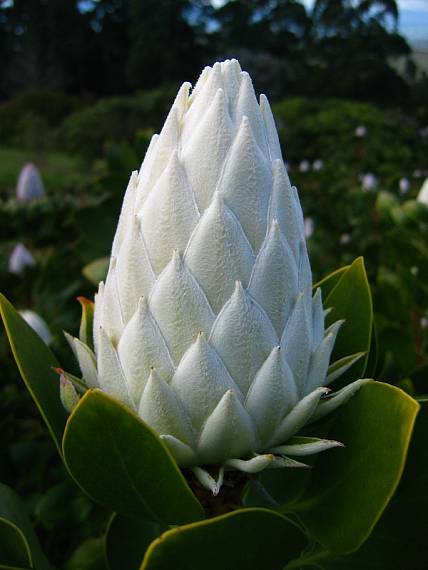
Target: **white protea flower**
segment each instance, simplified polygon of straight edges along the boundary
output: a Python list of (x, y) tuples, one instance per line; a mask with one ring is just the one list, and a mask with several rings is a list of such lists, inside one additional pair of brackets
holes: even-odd
[(347, 233), (342, 233), (339, 239), (339, 241), (341, 245), (345, 245), (349, 244), (352, 240), (352, 238), (351, 234)]
[(299, 171), (303, 173), (308, 172), (311, 168), (311, 164), (308, 160), (304, 159), (299, 164)]
[(358, 125), (360, 126), (357, 126), (354, 133), (356, 138), (361, 138), (365, 137), (367, 133), (367, 129), (366, 126), (362, 125)]
[(399, 181), (399, 188), (400, 194), (404, 195), (405, 194), (409, 192), (411, 188), (411, 185), (409, 179), (405, 177), (401, 177)]
[(45, 343), (47, 345), (51, 344), (52, 340), (52, 335), (44, 319), (35, 312), (31, 310), (22, 310), (18, 312), (27, 323), (41, 338)]
[[(154, 135), (140, 170), (131, 175), (113, 244), (108, 275), (95, 297), (94, 330), (95, 354), (78, 338), (68, 337), (89, 387), (99, 387), (125, 403), (160, 435), (180, 466), (192, 468), (202, 483), (217, 493), (224, 468), (255, 472), (265, 468), (303, 465), (288, 457), (305, 455), (335, 446), (337, 442), (304, 438), (290, 439), (306, 424), (327, 413), (349, 398), (360, 385), (360, 381), (327, 398), (328, 384), (356, 360), (343, 359), (328, 372), (330, 356), (341, 322), (337, 322), (325, 330), (321, 290), (312, 295), (312, 279), (304, 235), (304, 222), (296, 188), (291, 186), (284, 164), (270, 106), (264, 94), (257, 101), (249, 75), (242, 71), (236, 59), (206, 67), (191, 94), (188, 82), (181, 87), (160, 135)], [(216, 465), (221, 469), (217, 482), (201, 466)]]
[(315, 171), (320, 171), (323, 169), (324, 165), (324, 164), (323, 160), (319, 159), (317, 159), (313, 162), (312, 167), (312, 169)]
[(428, 206), (428, 178), (426, 178), (417, 196), (417, 201)]
[(378, 185), (378, 180), (376, 176), (372, 173), (365, 173), (360, 176), (361, 183), (362, 187), (362, 190), (366, 192), (369, 191), (374, 190)]
[(22, 169), (20, 173), (16, 189), (16, 197), (18, 201), (27, 202), (43, 197), (45, 194), (43, 183), (39, 172), (36, 166), (32, 163), (27, 163)]
[(315, 225), (314, 220), (310, 217), (305, 217), (304, 220), (304, 235), (306, 239), (309, 239), (313, 234), (315, 229)]
[(28, 249), (21, 243), (17, 243), (14, 248), (10, 255), (8, 265), (10, 273), (14, 274), (19, 275), (23, 274), (27, 267), (32, 267), (36, 265), (36, 261)]

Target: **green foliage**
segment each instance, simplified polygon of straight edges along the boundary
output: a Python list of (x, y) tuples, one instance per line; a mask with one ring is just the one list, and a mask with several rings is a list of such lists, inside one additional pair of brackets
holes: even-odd
[(17, 567), (25, 569), (34, 567), (38, 570), (52, 570), (52, 567), (42, 551), (39, 543), (26, 513), (25, 508), (17, 495), (10, 489), (6, 486), (0, 483), (0, 567), (5, 568)]
[(58, 405), (58, 383), (57, 376), (53, 369), (59, 366), (57, 361), (49, 349), (41, 339), (16, 311), (4, 296), (0, 294), (0, 311), (16, 361), (23, 379), (39, 409), (59, 450), (66, 420), (66, 414), (62, 407)]
[(104, 553), (104, 544), (101, 538), (89, 539), (82, 543), (76, 550), (68, 561), (65, 567), (65, 570), (107, 570)]
[(2, 568), (6, 567), (30, 567), (32, 564), (31, 552), (28, 543), (23, 534), (17, 526), (5, 519), (0, 518), (0, 546), (2, 550), (1, 554), (0, 563)]
[[(294, 98), (286, 99), (274, 105), (275, 117), (279, 127), (285, 155), (292, 168), (297, 166), (302, 158), (311, 160), (323, 158), (326, 170), (319, 174), (328, 183), (328, 192), (323, 194), (326, 201), (334, 194), (341, 199), (341, 206), (350, 189), (358, 185), (357, 174), (364, 172), (372, 172), (389, 183), (397, 182), (397, 176), (410, 174), (418, 164), (423, 165), (425, 161), (424, 149), (414, 125), (407, 117), (405, 121), (400, 113), (382, 110), (369, 103), (337, 99)], [(308, 193), (307, 184), (314, 189), (317, 178), (310, 175), (305, 177), (296, 173), (299, 182), (305, 180), (304, 193)], [(367, 132), (366, 136), (360, 138), (355, 136), (355, 131), (358, 126), (364, 126)], [(339, 196), (340, 192), (344, 192), (344, 196)]]
[(161, 533), (163, 529), (161, 525), (153, 521), (141, 519), (136, 520), (114, 515), (111, 520), (107, 529), (105, 540), (105, 547), (106, 557), (110, 570), (121, 570), (126, 567), (129, 570), (140, 568), (141, 562), (148, 547)]
[(40, 124), (45, 132), (59, 126), (65, 117), (75, 110), (78, 104), (78, 100), (59, 91), (45, 89), (33, 90), (22, 92), (0, 106), (0, 139), (3, 145), (17, 146), (21, 145), (27, 146), (28, 138), (31, 134), (30, 130), (32, 126), (40, 131)]
[(171, 89), (160, 89), (130, 97), (115, 97), (108, 99), (103, 99), (91, 106), (75, 112), (67, 117), (58, 133), (58, 139), (68, 152), (81, 154), (87, 159), (94, 158), (102, 153), (105, 143), (109, 141), (132, 141), (139, 130), (158, 128), (165, 117), (167, 111), (171, 104), (176, 89), (172, 87)]

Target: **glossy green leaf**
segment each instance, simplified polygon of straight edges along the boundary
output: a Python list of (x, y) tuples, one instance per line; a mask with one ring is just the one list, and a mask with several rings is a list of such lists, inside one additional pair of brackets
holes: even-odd
[(393, 495), (402, 474), (414, 423), (419, 407), (417, 402), (398, 388), (383, 383), (371, 381), (364, 385), (350, 401), (343, 406), (327, 437), (343, 442), (346, 447), (325, 452), (318, 459), (308, 488), (301, 502), (295, 508), (310, 533), (329, 551), (342, 554), (354, 551), (366, 540)]
[(134, 518), (147, 518), (168, 524), (181, 524), (201, 519), (204, 513), (202, 507), (193, 494), (169, 452), (157, 435), (143, 422), (121, 403), (99, 390), (90, 390), (82, 398), (69, 418), (64, 435), (63, 448), (65, 462), (71, 474), (84, 491), (95, 500), (120, 514)]
[(298, 557), (305, 545), (305, 537), (297, 527), (286, 518), (277, 513), (264, 509), (247, 509), (236, 511), (201, 522), (169, 530), (151, 544), (140, 570), (205, 570), (234, 569), (257, 570), (263, 569), (282, 570), (289, 561)]
[(105, 542), (105, 551), (109, 570), (138, 570), (144, 557), (145, 553), (152, 541), (160, 535), (163, 530), (159, 524), (155, 522), (142, 519), (137, 520), (124, 517), (115, 514), (112, 518), (108, 527)]
[(59, 396), (59, 379), (53, 369), (59, 366), (56, 359), (50, 350), (37, 334), (24, 320), (5, 297), (0, 294), (0, 310), (15, 360), (24, 381), (36, 404), (59, 450), (61, 450), (61, 441), (67, 417), (66, 411), (62, 407)]
[[(38, 570), (52, 570), (52, 567), (46, 558), (41, 548), (35, 533), (28, 518), (24, 505), (14, 491), (5, 485), (0, 483), (0, 527), (0, 567), (5, 566), (20, 565), (25, 568), (30, 567), (34, 567)], [(18, 553), (21, 545), (23, 549), (19, 557)], [(7, 559), (6, 556), (15, 557)]]
[(367, 542), (356, 552), (350, 556), (329, 560), (325, 568), (349, 570), (375, 570), (382, 569), (395, 570), (428, 568), (427, 516), (428, 508), (428, 447), (427, 443), (428, 425), (428, 399), (420, 402), (421, 410), (417, 417), (404, 473), (399, 485), (398, 489)]
[[(342, 381), (338, 381), (341, 385), (362, 377), (366, 368), (371, 341), (373, 317), (372, 300), (364, 265), (363, 258), (358, 258), (344, 271), (340, 275), (337, 281), (337, 272), (332, 277), (337, 283), (330, 289), (329, 278), (321, 285), (324, 301), (324, 308), (332, 308), (326, 319), (326, 326), (340, 319), (346, 319), (340, 330), (336, 341), (331, 361), (334, 362), (348, 355), (360, 352), (366, 352), (365, 356), (358, 360), (346, 373)], [(327, 285), (327, 296), (324, 290)]]
[(6, 519), (0, 517), (0, 568), (7, 566), (21, 568), (32, 568), (32, 559), (30, 549), (27, 541), (23, 533), (17, 526)]
[(83, 267), (82, 272), (83, 274), (92, 284), (97, 285), (106, 278), (107, 273), (110, 259), (109, 257), (102, 257), (91, 262)]

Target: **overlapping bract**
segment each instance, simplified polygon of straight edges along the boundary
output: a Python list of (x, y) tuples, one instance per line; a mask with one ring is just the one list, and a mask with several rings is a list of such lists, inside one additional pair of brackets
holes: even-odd
[[(341, 322), (337, 322), (325, 330), (321, 291), (312, 296), (312, 278), (305, 241), (303, 217), (296, 189), (292, 187), (283, 162), (278, 137), (269, 103), (263, 94), (258, 104), (250, 78), (233, 59), (205, 69), (191, 94), (187, 83), (181, 87), (160, 135), (154, 135), (140, 171), (132, 174), (124, 199), (106, 282), (100, 284), (95, 300), (94, 331), (95, 356), (79, 339), (70, 339), (88, 386), (97, 386), (126, 403), (160, 434), (180, 465), (196, 467), (210, 463), (255, 472), (267, 466), (295, 465), (281, 446), (315, 415), (335, 407), (357, 389), (358, 383), (324, 402), (330, 356)], [(319, 451), (337, 443), (298, 441), (295, 455), (300, 455), (302, 446)], [(292, 443), (287, 446), (287, 454), (293, 456)]]

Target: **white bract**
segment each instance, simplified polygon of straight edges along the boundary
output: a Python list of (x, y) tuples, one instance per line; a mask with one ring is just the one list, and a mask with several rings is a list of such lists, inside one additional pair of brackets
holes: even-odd
[(181, 87), (160, 135), (154, 135), (140, 170), (131, 175), (113, 244), (108, 275), (95, 297), (94, 330), (95, 355), (81, 340), (69, 337), (88, 387), (99, 387), (126, 404), (159, 434), (180, 466), (193, 468), (202, 483), (216, 492), (220, 485), (200, 466), (217, 465), (222, 468), (256, 472), (264, 468), (303, 465), (288, 457), (305, 455), (335, 446), (337, 442), (307, 438), (291, 438), (305, 425), (345, 402), (360, 385), (360, 381), (329, 397), (327, 385), (359, 357), (347, 357), (329, 369), (329, 360), (341, 322), (336, 322), (325, 330), (321, 290), (312, 295), (312, 278), (304, 234), (304, 223), (298, 196), (287, 175), (270, 106), (264, 94), (257, 101), (249, 75), (242, 71), (236, 59), (206, 67), (191, 94), (188, 82)]
[(45, 192), (42, 180), (39, 172), (36, 166), (32, 163), (27, 163), (22, 169), (20, 173), (16, 189), (16, 197), (18, 201), (26, 202), (41, 198), (45, 195)]
[(428, 206), (428, 178), (426, 178), (417, 196), (417, 201)]

